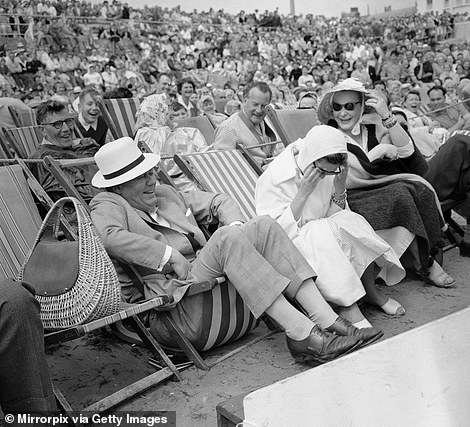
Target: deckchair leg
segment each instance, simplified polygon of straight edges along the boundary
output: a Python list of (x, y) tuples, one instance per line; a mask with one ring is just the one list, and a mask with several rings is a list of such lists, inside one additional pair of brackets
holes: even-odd
[[(71, 406), (65, 397), (59, 389), (53, 384), (52, 383), (53, 392), (55, 396), (59, 410), (65, 414), (72, 413), (73, 411), (72, 407)], [(82, 423), (76, 423), (71, 419), (69, 420), (69, 424), (73, 427), (82, 427)]]
[(145, 343), (156, 356), (158, 355), (168, 367), (172, 371), (179, 381), (181, 381), (182, 377), (180, 373), (176, 367), (159, 344), (138, 317), (139, 316), (131, 316), (129, 319), (135, 330), (144, 343)]
[(176, 324), (171, 317), (171, 315), (167, 312), (162, 311), (158, 313), (161, 317), (167, 328), (172, 334), (176, 340), (180, 348), (181, 348), (191, 361), (193, 361), (196, 367), (203, 370), (209, 370), (210, 368), (207, 364), (202, 358), (198, 352), (189, 340), (185, 336), (181, 330)]
[(245, 344), (222, 356), (217, 359), (213, 362), (209, 364), (210, 369), (211, 368), (221, 362), (237, 354), (241, 351), (257, 343), (258, 342), (263, 340), (275, 334), (276, 333), (280, 332), (280, 330), (271, 330), (261, 336), (257, 337)]
[(165, 380), (169, 378), (173, 375), (172, 371), (168, 368), (164, 368), (118, 391), (95, 403), (83, 409), (82, 412), (97, 413), (101, 413), (106, 411), (137, 395), (147, 390)]

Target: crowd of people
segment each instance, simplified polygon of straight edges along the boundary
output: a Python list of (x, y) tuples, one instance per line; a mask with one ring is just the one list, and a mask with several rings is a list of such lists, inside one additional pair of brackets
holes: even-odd
[[(0, 58), (0, 126), (9, 125), (3, 106), (10, 104), (20, 111), (33, 108), (44, 139), (31, 158), (77, 158), (94, 156), (97, 165), (67, 169), (67, 175), (91, 208), (91, 217), (110, 255), (135, 265), (145, 280), (144, 295), (140, 294), (123, 271), (119, 270), (123, 298), (130, 303), (164, 293), (174, 296), (173, 319), (196, 346), (201, 332), (201, 304), (185, 294), (191, 283), (226, 275), (254, 316), (268, 315), (285, 331), (288, 349), (296, 361), (323, 363), (377, 341), (384, 334), (364, 317), (357, 302), (363, 298), (390, 316), (403, 316), (407, 310), (400, 302), (384, 296), (375, 281), (391, 286), (401, 281), (407, 268), (435, 287), (448, 288), (456, 282), (438, 262), (445, 222), (439, 202), (451, 199), (470, 224), (470, 137), (465, 133), (470, 124), (470, 49), (466, 41), (450, 41), (455, 21), (466, 17), (445, 13), (371, 19), (364, 17), (280, 16), (279, 11), (231, 15), (221, 10), (188, 14), (178, 9), (146, 8), (137, 10), (116, 0), (92, 6), (85, 1), (48, 1), (0, 2), (5, 57)], [(257, 183), (255, 200), (258, 217), (246, 222), (237, 205), (229, 196), (198, 191), (167, 156), (211, 149), (228, 150), (238, 146), (253, 147), (252, 156), (264, 172)], [(15, 351), (1, 339), (0, 358), (8, 368), (20, 353), (37, 355), (30, 369), (24, 370), (15, 394), (0, 397), (4, 409), (54, 410), (41, 343), (14, 327), (18, 304), (33, 322), (27, 333), (40, 334), (36, 308), (27, 287), (15, 293), (9, 281), (1, 300), (0, 333), (8, 333)], [(309, 110), (319, 124), (286, 148), (274, 143), (280, 139), (267, 116), (268, 108)], [(133, 135), (114, 140), (99, 107), (102, 98), (125, 98), (140, 97)], [(38, 165), (34, 173), (54, 201), (65, 192), (45, 168)], [(181, 123), (186, 118), (205, 116), (214, 128), (214, 142), (210, 145), (200, 130)], [(171, 348), (177, 344), (156, 316), (151, 316), (148, 326), (157, 339)], [(163, 167), (174, 181), (175, 187), (160, 184), (154, 171)], [(0, 378), (6, 385), (18, 381), (13, 368), (0, 369)], [(461, 256), (470, 256), (470, 225), (459, 248)], [(208, 239), (197, 225), (220, 225)], [(22, 43), (10, 49), (9, 35), (22, 36)]]
[(328, 18), (321, 16), (281, 16), (276, 12), (228, 14), (222, 10), (187, 14), (178, 8), (171, 9), (155, 7), (138, 10), (114, 0), (110, 5), (107, 0), (100, 5), (77, 1), (69, 2), (4, 2), (0, 6), (0, 33), (5, 44), (0, 60), (0, 86), (5, 94), (14, 95), (36, 103), (53, 95), (65, 96), (76, 87), (95, 85), (99, 90), (108, 92), (120, 87), (129, 89), (132, 94), (140, 97), (155, 90), (161, 73), (169, 74), (174, 88), (181, 78), (190, 77), (200, 89), (208, 84), (215, 88), (236, 88), (253, 80), (266, 81), (275, 88), (275, 101), (281, 105), (288, 102), (291, 90), (299, 86), (319, 89), (324, 83), (334, 83), (349, 76), (357, 77), (369, 86), (378, 80), (395, 80), (403, 84), (426, 83), (451, 76), (455, 80), (468, 75), (470, 63), (467, 43), (438, 44), (452, 36), (454, 23), (466, 16), (444, 13), (370, 19), (366, 17)]

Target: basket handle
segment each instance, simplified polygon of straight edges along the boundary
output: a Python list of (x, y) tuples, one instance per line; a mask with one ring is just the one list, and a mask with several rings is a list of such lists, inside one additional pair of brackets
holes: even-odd
[(64, 197), (56, 201), (47, 214), (38, 233), (35, 244), (43, 237), (50, 240), (53, 239), (57, 239), (60, 227), (60, 219), (63, 213), (64, 207), (66, 203), (72, 203), (76, 212), (79, 226), (84, 222), (91, 221), (86, 210), (82, 205), (79, 200), (73, 197)]

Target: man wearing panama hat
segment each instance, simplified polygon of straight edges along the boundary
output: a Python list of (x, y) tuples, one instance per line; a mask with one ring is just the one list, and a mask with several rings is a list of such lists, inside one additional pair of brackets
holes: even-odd
[[(157, 184), (154, 170), (161, 160), (158, 154), (143, 154), (131, 138), (121, 138), (100, 148), (95, 157), (99, 170), (92, 180), (94, 186), (105, 189), (91, 200), (92, 219), (109, 254), (134, 265), (145, 279), (145, 298), (168, 293), (173, 296), (175, 304), (172, 314), (173, 319), (197, 348), (199, 340), (204, 316), (198, 295), (186, 296), (186, 292), (192, 283), (226, 275), (255, 318), (266, 312), (285, 330), (290, 351), (297, 360), (323, 362), (332, 359), (352, 350), (372, 337), (343, 322), (320, 295), (313, 280), (315, 273), (293, 245), (291, 241), (278, 224), (267, 216), (255, 218), (244, 224), (242, 215), (236, 203), (225, 195), (199, 191), (180, 193), (170, 186)], [(159, 341), (169, 346), (175, 346), (174, 340), (155, 314), (150, 320), (150, 329)], [(124, 272), (118, 268), (123, 297), (130, 302), (138, 300), (141, 296)], [(207, 241), (197, 224), (214, 224), (217, 220), (221, 226)], [(295, 299), (307, 313), (308, 317), (292, 306), (288, 299)], [(321, 329), (331, 328), (336, 334), (325, 332)]]

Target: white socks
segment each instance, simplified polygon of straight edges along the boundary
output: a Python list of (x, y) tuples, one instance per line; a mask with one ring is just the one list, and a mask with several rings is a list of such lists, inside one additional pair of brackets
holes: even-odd
[(369, 328), (373, 327), (372, 326), (369, 321), (365, 318), (359, 322), (353, 323), (353, 327), (354, 326), (359, 329)]
[(295, 299), (307, 313), (309, 318), (316, 324), (317, 324), (324, 329), (330, 326), (334, 323), (338, 316), (333, 310), (320, 293), (313, 279), (308, 279), (302, 283), (295, 297)]
[(288, 337), (296, 341), (300, 341), (308, 337), (315, 324), (307, 317), (290, 304), (282, 294), (274, 302), (265, 312), (280, 325)]

